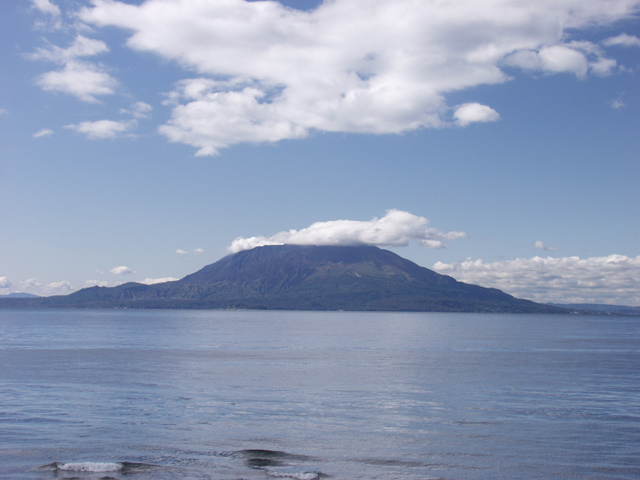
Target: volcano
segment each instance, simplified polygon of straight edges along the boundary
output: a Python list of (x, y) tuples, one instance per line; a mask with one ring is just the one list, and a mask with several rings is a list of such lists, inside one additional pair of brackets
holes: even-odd
[(94, 287), (83, 289), (69, 295), (26, 299), (3, 299), (3, 306), (46, 308), (168, 308), (226, 309), (317, 310), (390, 311), (488, 312), (505, 313), (561, 313), (565, 310), (516, 298), (500, 290), (467, 284), (420, 266), (389, 251), (372, 246), (339, 246), (273, 245), (259, 247), (229, 255), (178, 281), (149, 285), (133, 282), (114, 287)]

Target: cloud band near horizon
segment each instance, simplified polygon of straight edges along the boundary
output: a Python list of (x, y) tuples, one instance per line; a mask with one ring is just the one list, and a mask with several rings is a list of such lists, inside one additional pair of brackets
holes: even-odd
[(499, 289), (517, 297), (545, 303), (596, 303), (640, 306), (640, 255), (634, 258), (623, 255), (610, 255), (603, 257), (581, 258), (577, 256), (555, 258), (538, 256), (528, 259), (519, 259), (485, 263), (481, 259), (449, 263), (437, 262), (432, 268), (439, 273), (449, 275), (460, 281)]

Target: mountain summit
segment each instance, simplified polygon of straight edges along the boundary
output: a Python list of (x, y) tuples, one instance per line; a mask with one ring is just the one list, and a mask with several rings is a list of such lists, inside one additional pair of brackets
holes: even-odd
[(557, 312), (562, 310), (515, 298), (499, 290), (466, 284), (418, 265), (389, 251), (371, 246), (324, 246), (278, 245), (258, 247), (230, 255), (178, 281), (152, 285), (129, 283), (114, 287), (90, 287), (66, 296), (31, 299), (14, 299), (13, 306), (49, 307), (120, 308), (180, 308), (243, 309), (320, 310), (498, 312)]

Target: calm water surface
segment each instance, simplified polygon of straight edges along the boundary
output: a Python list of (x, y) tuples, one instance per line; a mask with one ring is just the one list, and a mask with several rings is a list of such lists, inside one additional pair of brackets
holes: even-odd
[(310, 312), (132, 311), (57, 311), (0, 311), (0, 479), (192, 479), (249, 480), (278, 478), (311, 479), (485, 480), (512, 479), (640, 479), (640, 318), (576, 316)]

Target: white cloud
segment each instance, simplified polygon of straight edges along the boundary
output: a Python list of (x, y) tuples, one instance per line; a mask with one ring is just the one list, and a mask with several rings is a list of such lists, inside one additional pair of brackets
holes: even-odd
[(500, 120), (500, 115), (493, 109), (485, 105), (477, 103), (469, 103), (461, 105), (457, 108), (454, 114), (454, 117), (459, 125), (464, 127), (472, 123), (481, 122), (494, 122)]
[(543, 242), (538, 240), (539, 241), (534, 242), (534, 248), (538, 250), (545, 251), (556, 251), (559, 249), (558, 248), (545, 245)]
[(55, 16), (59, 16), (61, 13), (60, 8), (56, 5), (52, 3), (48, 0), (31, 0), (35, 8), (42, 13), (43, 13)]
[(23, 282), (21, 282), (21, 286), (28, 287), (26, 288), (39, 287), (43, 285), (35, 278), (30, 278)]
[(144, 102), (137, 102), (131, 105), (130, 109), (121, 109), (120, 112), (122, 114), (127, 114), (131, 116), (136, 119), (145, 119), (150, 117), (150, 113), (153, 109), (152, 106)]
[(538, 54), (541, 64), (541, 68), (546, 71), (555, 73), (559, 73), (563, 72), (572, 73), (579, 77), (585, 77), (588, 71), (588, 61), (584, 53), (572, 48), (562, 45), (555, 45), (550, 47), (546, 47), (540, 50)]
[(48, 294), (53, 295), (60, 295), (69, 293), (74, 290), (70, 282), (66, 281), (62, 281), (58, 282), (53, 282), (47, 285)]
[(138, 102), (131, 105), (131, 109), (121, 109), (119, 113), (130, 115), (134, 118), (126, 121), (119, 121), (106, 119), (95, 121), (86, 121), (76, 124), (67, 125), (64, 127), (86, 135), (87, 138), (92, 140), (111, 139), (119, 137), (124, 134), (128, 134), (138, 126), (138, 120), (144, 118), (148, 118), (152, 107), (144, 102)]
[(37, 85), (46, 91), (66, 93), (74, 96), (83, 101), (91, 103), (97, 103), (96, 95), (112, 95), (117, 82), (109, 75), (95, 65), (88, 63), (76, 61), (68, 61), (62, 70), (51, 71), (41, 75), (36, 81)]
[(623, 100), (623, 94), (620, 94), (618, 97), (610, 101), (609, 104), (612, 109), (620, 109), (625, 107), (626, 105)]
[(113, 268), (109, 270), (110, 273), (116, 275), (126, 275), (135, 273), (133, 270), (126, 266), (119, 266)]
[(20, 281), (15, 285), (13, 285), (12, 291), (18, 293), (29, 293), (40, 296), (63, 295), (68, 294), (76, 290), (70, 282), (66, 281), (50, 282), (52, 283), (43, 284), (33, 277), (24, 281)]
[(1, 108), (0, 109), (0, 115), (7, 115), (9, 113), (8, 110)]
[(179, 279), (172, 277), (166, 277), (162, 278), (147, 278), (139, 282), (144, 284), (151, 285), (155, 284), (169, 282), (176, 281)]
[(407, 212), (392, 209), (382, 218), (374, 218), (368, 221), (340, 220), (315, 223), (305, 229), (284, 231), (269, 237), (260, 236), (247, 238), (238, 238), (229, 246), (229, 251), (236, 252), (266, 245), (296, 244), (301, 245), (349, 245), (404, 246), (408, 244), (410, 240), (415, 240), (422, 246), (426, 248), (445, 248), (444, 240), (450, 241), (468, 237), (465, 232), (442, 232), (427, 226), (429, 222), (426, 218), (417, 216)]
[(6, 277), (0, 277), (0, 289), (6, 289), (11, 287), (12, 286), (12, 282)]
[(92, 280), (86, 280), (85, 283), (85, 287), (90, 287), (99, 286), (104, 287), (108, 286), (112, 286), (114, 285), (110, 282), (106, 281)]
[(515, 296), (540, 302), (559, 303), (601, 303), (640, 306), (640, 256), (634, 258), (621, 255), (612, 255), (604, 257), (581, 258), (576, 256), (559, 258), (543, 257), (486, 263), (481, 260), (470, 260), (449, 264), (438, 262), (432, 268), (440, 273), (449, 275), (461, 281), (500, 289)]
[(182, 249), (177, 249), (175, 253), (182, 256), (199, 255), (205, 252), (205, 250), (201, 248), (198, 248), (194, 249), (190, 252), (187, 251)]
[[(216, 155), (220, 149), (232, 144), (247, 142), (251, 143), (274, 142), (284, 139), (304, 138), (308, 133), (308, 129), (299, 126), (278, 112), (278, 107), (273, 103), (262, 102), (267, 93), (259, 89), (247, 87), (239, 91), (220, 92), (215, 90), (205, 90), (200, 92), (197, 98), (183, 105), (175, 105), (170, 122), (160, 127), (159, 131), (173, 142), (184, 143), (198, 148), (197, 156)], [(179, 87), (185, 96), (192, 83), (203, 84), (200, 80), (182, 82)]]
[(56, 63), (63, 64), (81, 57), (87, 57), (110, 51), (106, 44), (102, 41), (88, 38), (78, 34), (69, 48), (61, 48), (54, 45), (50, 45), (46, 48), (37, 48), (35, 53), (31, 54), (30, 58), (34, 60), (46, 60)]
[(197, 147), (197, 155), (215, 155), (220, 149), (243, 142), (269, 142), (303, 138), (313, 131), (375, 133), (400, 133), (417, 129), (498, 119), (498, 114), (487, 105), (476, 112), (479, 116), (469, 118), (462, 109), (452, 120), (444, 97), (452, 92), (509, 80), (502, 68), (507, 65), (549, 73), (571, 73), (583, 79), (590, 74), (607, 75), (616, 67), (616, 61), (605, 56), (593, 42), (565, 42), (569, 28), (574, 39), (581, 29), (610, 25), (635, 13), (640, 0), (562, 0), (550, 2), (523, 2), (519, 0), (459, 0), (455, 2), (395, 0), (328, 0), (312, 11), (294, 10), (276, 2), (169, 0), (148, 0), (138, 5), (110, 0), (94, 0), (91, 6), (80, 11), (80, 19), (95, 26), (115, 26), (131, 32), (126, 45), (139, 52), (150, 52), (181, 65), (195, 78), (183, 80), (168, 95), (173, 107), (171, 119), (159, 129), (169, 140)]
[(64, 126), (75, 131), (86, 135), (90, 140), (109, 139), (115, 138), (123, 134), (129, 132), (135, 125), (133, 122), (121, 122), (110, 120), (100, 120), (98, 121), (87, 121), (76, 124)]
[(608, 38), (602, 42), (603, 45), (608, 46), (638, 47), (640, 47), (640, 40), (637, 36), (629, 35), (624, 33), (617, 36)]
[(65, 49), (55, 46), (49, 46), (45, 48), (38, 48), (35, 53), (31, 54), (30, 58), (34, 60), (45, 60), (62, 65), (62, 69), (48, 72), (39, 76), (36, 80), (36, 84), (46, 91), (59, 92), (72, 95), (85, 102), (98, 103), (96, 96), (113, 94), (118, 83), (101, 67), (95, 64), (78, 59), (92, 56), (110, 51), (104, 42), (78, 35), (71, 46)]
[(43, 128), (45, 129), (42, 129), (32, 135), (33, 138), (40, 138), (45, 136), (49, 136), (53, 134), (54, 133), (53, 130), (52, 130), (48, 128)]
[(599, 76), (606, 76), (612, 73), (617, 66), (617, 61), (606, 57), (600, 47), (593, 43), (584, 41), (576, 42), (546, 46), (536, 50), (518, 50), (507, 56), (504, 61), (505, 65), (517, 67), (527, 70), (542, 71), (549, 74), (560, 73), (571, 73), (583, 80), (589, 72)]

